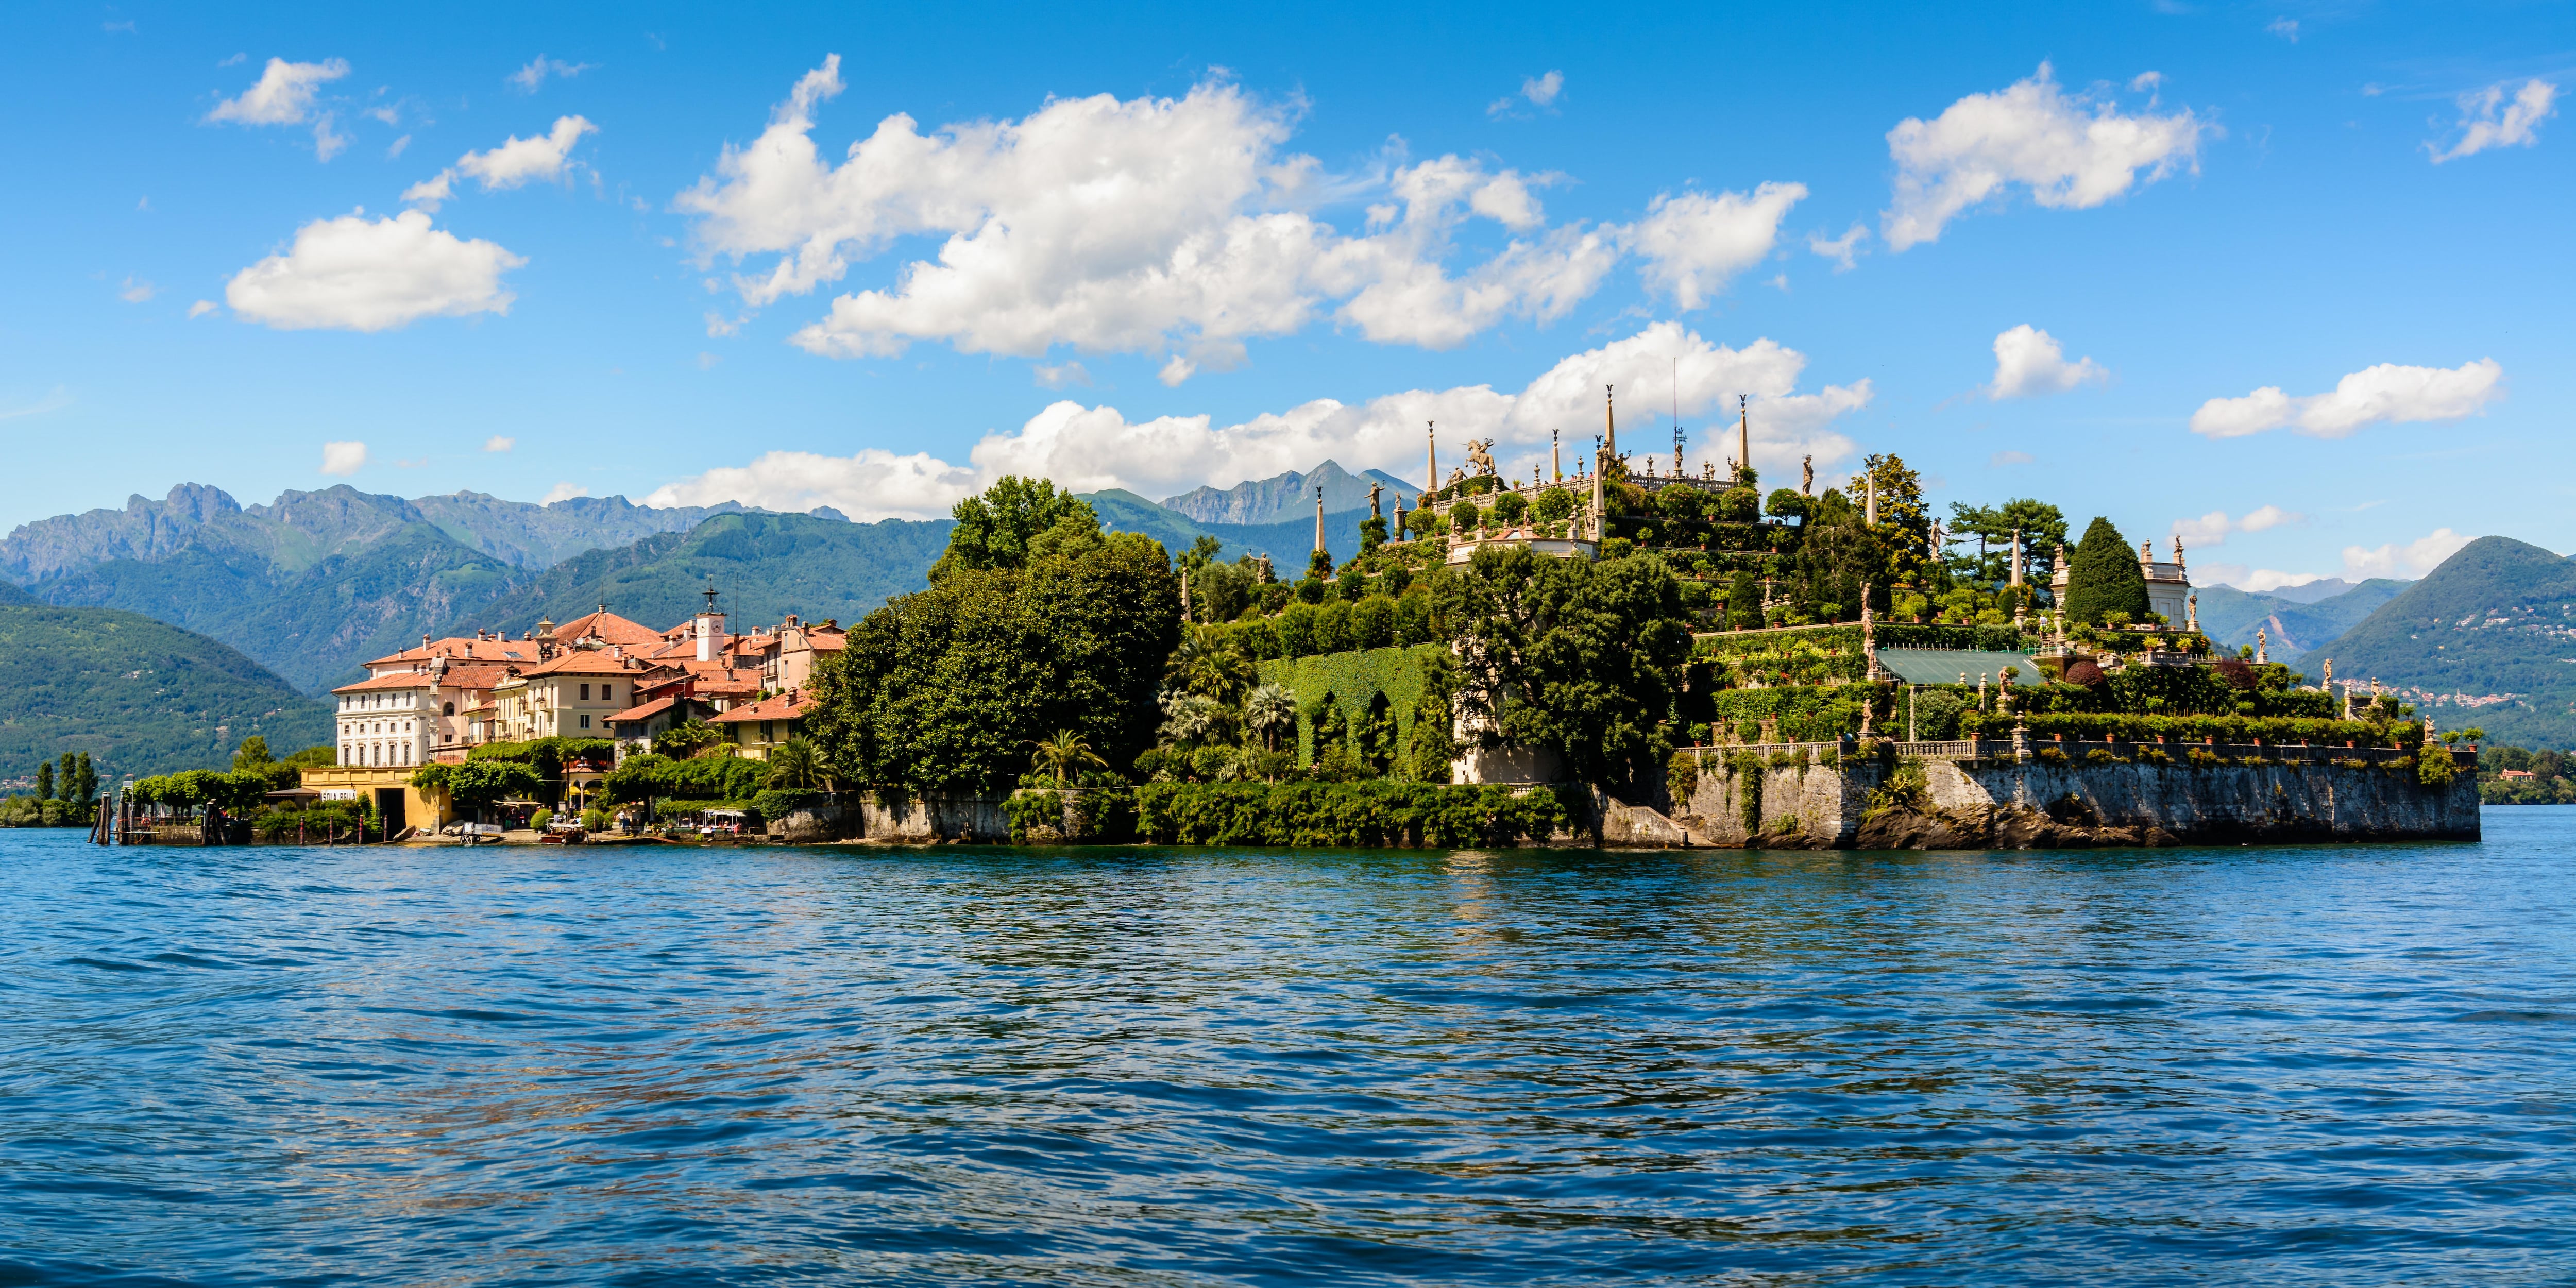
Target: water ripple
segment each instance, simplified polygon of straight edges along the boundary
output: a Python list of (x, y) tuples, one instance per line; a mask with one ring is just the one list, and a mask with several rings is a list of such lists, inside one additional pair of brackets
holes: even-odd
[(2491, 810), (2482, 846), (1987, 855), (792, 851), (102, 851), (52, 833), (0, 837), (0, 1284), (1461, 1283), (2551, 1283), (2576, 1262), (2575, 809)]

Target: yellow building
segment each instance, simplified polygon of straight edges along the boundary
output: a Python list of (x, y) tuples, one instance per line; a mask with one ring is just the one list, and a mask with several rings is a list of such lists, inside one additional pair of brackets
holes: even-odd
[(331, 766), (302, 769), (302, 786), (320, 792), (323, 801), (365, 801), (372, 805), (376, 816), (386, 827), (386, 835), (397, 835), (408, 826), (433, 832), (453, 817), (445, 790), (424, 790), (411, 786), (410, 779), (416, 768), (398, 767)]
[(744, 758), (765, 760), (772, 749), (801, 733), (803, 719), (811, 707), (811, 699), (799, 689), (792, 689), (755, 702), (737, 705), (713, 717), (709, 722), (726, 736)]
[(493, 690), (496, 740), (523, 741), (549, 737), (610, 738), (607, 718), (633, 705), (641, 666), (613, 650), (572, 649), (500, 682)]

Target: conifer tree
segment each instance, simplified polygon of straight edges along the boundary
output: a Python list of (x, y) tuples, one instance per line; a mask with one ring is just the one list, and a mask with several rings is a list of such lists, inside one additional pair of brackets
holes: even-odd
[(41, 761), (35, 776), (35, 798), (40, 801), (53, 799), (54, 793), (54, 771), (51, 761)]
[(1727, 602), (1728, 613), (1733, 625), (1741, 629), (1760, 627), (1763, 623), (1760, 590), (1750, 572), (1739, 570), (1734, 576)]
[(2069, 562), (2069, 585), (2064, 608), (2071, 622), (2098, 624), (2110, 613), (2127, 613), (2132, 620), (2141, 619), (2148, 610), (2147, 590), (2136, 550), (2106, 518), (2096, 517), (2088, 527)]
[(74, 799), (76, 803), (86, 803), (96, 799), (98, 790), (97, 776), (89, 752), (80, 752), (76, 767), (76, 783)]

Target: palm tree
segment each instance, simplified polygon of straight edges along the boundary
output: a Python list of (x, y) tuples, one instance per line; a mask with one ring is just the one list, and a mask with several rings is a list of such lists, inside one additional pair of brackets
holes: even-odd
[(828, 786), (828, 779), (820, 759), (809, 742), (801, 736), (793, 736), (769, 753), (766, 785), (775, 788), (809, 789)]
[(1296, 728), (1297, 706), (1293, 691), (1275, 683), (1262, 685), (1253, 691), (1245, 703), (1247, 724), (1255, 734), (1262, 737), (1266, 748), (1276, 751), (1281, 736), (1292, 734)]
[(1060, 730), (1050, 738), (1036, 742), (1032, 765), (1034, 769), (1050, 772), (1060, 785), (1085, 768), (1107, 768), (1107, 762), (1094, 752), (1079, 734), (1071, 730)]
[(1187, 628), (1166, 665), (1166, 686), (1214, 699), (1229, 706), (1257, 680), (1257, 666), (1233, 647), (1230, 635), (1219, 627), (1196, 623)]

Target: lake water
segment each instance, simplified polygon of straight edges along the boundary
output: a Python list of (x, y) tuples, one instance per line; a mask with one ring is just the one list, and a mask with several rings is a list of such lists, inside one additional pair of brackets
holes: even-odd
[(0, 832), (0, 1284), (1419, 1283), (2568, 1283), (2576, 1257), (2576, 809), (2489, 809), (2483, 845), (1998, 854), (809, 851), (96, 850), (63, 833)]

